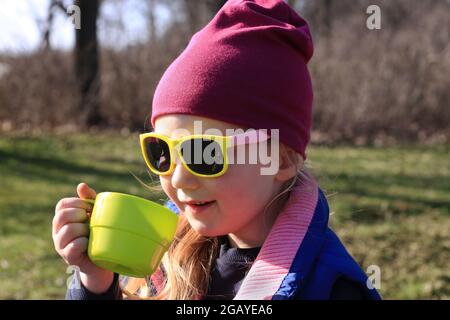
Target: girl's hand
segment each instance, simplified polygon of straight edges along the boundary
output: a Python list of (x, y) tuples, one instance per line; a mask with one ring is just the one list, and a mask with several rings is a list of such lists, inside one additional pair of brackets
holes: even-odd
[(92, 210), (92, 206), (80, 199), (95, 199), (97, 193), (85, 183), (80, 183), (77, 188), (78, 198), (63, 198), (57, 203), (52, 224), (52, 236), (55, 248), (58, 253), (68, 265), (79, 267), (81, 280), (84, 286), (90, 291), (94, 293), (101, 293), (106, 291), (110, 286), (113, 280), (113, 273), (97, 266), (91, 261), (87, 254), (89, 229), (88, 221), (89, 215)]

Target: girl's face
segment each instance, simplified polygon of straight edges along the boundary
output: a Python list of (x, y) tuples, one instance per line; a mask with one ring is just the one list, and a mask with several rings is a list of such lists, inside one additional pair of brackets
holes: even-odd
[[(264, 207), (273, 197), (277, 195), (288, 178), (284, 171), (274, 175), (261, 175), (260, 170), (263, 165), (259, 164), (230, 164), (225, 174), (215, 178), (204, 178), (196, 176), (187, 171), (181, 163), (177, 163), (175, 170), (171, 175), (160, 176), (161, 185), (166, 194), (177, 206), (188, 220), (193, 229), (202, 235), (211, 237), (223, 235), (229, 235), (231, 245), (241, 247), (254, 247), (262, 245), (276, 217), (276, 212), (282, 209), (271, 206), (264, 217), (263, 215)], [(158, 118), (155, 123), (155, 132), (173, 138), (180, 138), (175, 130), (183, 129), (194, 135), (194, 121), (202, 121), (202, 131), (212, 128), (219, 129), (224, 136), (227, 129), (237, 129), (241, 127), (220, 121), (196, 116), (184, 115), (166, 115)], [(198, 211), (200, 207), (188, 203), (193, 201), (202, 202), (214, 202)], [(293, 170), (292, 177), (297, 173)]]

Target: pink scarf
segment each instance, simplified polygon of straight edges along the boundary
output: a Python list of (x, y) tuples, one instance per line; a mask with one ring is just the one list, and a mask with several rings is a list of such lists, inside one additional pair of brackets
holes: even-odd
[(312, 176), (308, 175), (307, 179), (305, 179), (292, 190), (287, 203), (283, 210), (279, 215), (263, 245), (255, 261), (244, 280), (234, 300), (270, 300), (279, 288), (284, 278), (288, 273), (298, 250), (303, 240), (313, 216), (318, 198), (318, 185)]

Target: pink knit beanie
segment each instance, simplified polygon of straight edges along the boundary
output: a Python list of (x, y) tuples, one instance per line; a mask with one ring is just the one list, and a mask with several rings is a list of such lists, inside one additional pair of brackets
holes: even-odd
[(170, 114), (186, 114), (202, 116), (254, 129), (279, 129), (280, 141), (299, 153), (306, 159), (305, 150), (309, 141), (312, 119), (313, 89), (307, 65), (313, 54), (313, 43), (308, 24), (287, 4), (281, 0), (229, 0), (216, 15), (211, 22), (193, 36), (188, 46), (165, 72), (156, 89), (153, 100), (151, 120), (153, 127), (158, 116)]

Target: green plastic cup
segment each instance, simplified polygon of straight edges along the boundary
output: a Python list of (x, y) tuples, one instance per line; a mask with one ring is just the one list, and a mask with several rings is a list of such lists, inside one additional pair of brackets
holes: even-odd
[(98, 194), (95, 200), (84, 200), (94, 205), (90, 221), (90, 234), (88, 248), (88, 255), (94, 264), (102, 268), (124, 275), (135, 277), (144, 277), (154, 273), (160, 263), (163, 256), (173, 241), (179, 217), (169, 209), (159, 204), (136, 196), (113, 192), (103, 192)]

